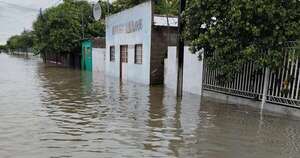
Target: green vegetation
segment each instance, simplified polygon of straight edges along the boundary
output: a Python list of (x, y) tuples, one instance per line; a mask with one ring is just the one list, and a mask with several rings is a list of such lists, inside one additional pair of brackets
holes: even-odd
[(30, 49), (32, 48), (33, 44), (33, 40), (34, 36), (33, 32), (29, 31), (23, 31), (21, 35), (17, 35), (10, 37), (8, 41), (7, 42), (6, 49), (10, 50), (11, 51), (19, 51), (26, 52)]
[(111, 13), (116, 13), (121, 11), (132, 7), (139, 4), (148, 1), (146, 0), (117, 0), (112, 3), (110, 9), (111, 7)]
[(8, 52), (7, 51), (6, 45), (0, 45), (0, 53), (4, 52)]
[(64, 2), (56, 7), (48, 8), (44, 13), (39, 16), (33, 26), (36, 37), (34, 41), (34, 49), (36, 53), (75, 53), (80, 51), (80, 41), (84, 38), (89, 38), (95, 36), (104, 36), (105, 33), (104, 30), (105, 27), (103, 22), (95, 22), (92, 16), (92, 6), (88, 2), (84, 1), (79, 1), (65, 0)]
[[(155, 14), (170, 15), (177, 15), (178, 11), (179, 0), (154, 0), (154, 4), (155, 6), (154, 10)], [(135, 6), (141, 3), (148, 1), (149, 0), (117, 0), (113, 2), (111, 6), (112, 12), (112, 13), (116, 13), (121, 11)]]
[(156, 14), (167, 15), (176, 16), (178, 15), (179, 1), (180, 0), (158, 0), (160, 1), (156, 1), (155, 6), (155, 12)]
[(253, 62), (260, 67), (266, 67), (275, 69), (283, 65), (282, 63), (284, 54), (281, 49), (287, 42), (299, 40), (300, 34), (300, 1), (296, 0), (287, 0), (283, 1), (275, 0), (228, 0), (224, 1), (214, 0), (189, 0), (185, 14), (186, 24), (185, 38), (191, 42), (193, 52), (199, 51), (203, 48), (207, 60), (210, 67), (221, 71), (219, 78), (229, 81), (236, 73), (240, 72), (243, 64), (249, 62)]
[[(25, 31), (20, 35), (12, 36), (8, 41), (6, 47), (12, 51), (21, 50), (27, 50), (33, 47), (33, 50), (36, 54), (45, 53), (65, 54), (76, 53), (80, 52), (81, 39), (87, 38), (105, 36), (105, 16), (108, 14), (108, 5), (106, 0), (100, 0), (99, 2), (101, 6), (103, 18), (99, 21), (94, 21), (92, 14), (92, 5), (86, 1), (64, 0), (64, 2), (55, 7), (49, 8), (39, 15), (33, 26), (33, 32)], [(155, 9), (156, 13), (167, 15), (173, 15), (177, 14), (177, 10), (178, 0), (162, 0), (160, 1), (155, 1)], [(109, 5), (109, 9), (111, 14), (115, 13), (134, 6), (148, 0), (117, 0), (110, 4)]]

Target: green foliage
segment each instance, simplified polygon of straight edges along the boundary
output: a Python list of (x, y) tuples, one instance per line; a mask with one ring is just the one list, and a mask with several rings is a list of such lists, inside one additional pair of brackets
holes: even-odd
[(33, 40), (34, 36), (33, 32), (29, 31), (23, 31), (21, 35), (17, 35), (10, 37), (8, 41), (7, 42), (6, 48), (12, 51), (26, 51), (31, 48), (32, 48), (33, 44)]
[(3, 52), (7, 52), (7, 48), (6, 45), (0, 45), (0, 53)]
[(111, 7), (111, 11), (112, 13), (116, 13), (121, 11), (135, 6), (141, 3), (148, 1), (149, 0), (117, 0), (113, 2)]
[(33, 26), (36, 37), (34, 44), (34, 50), (38, 53), (74, 53), (80, 51), (80, 42), (83, 38), (83, 34), (85, 38), (89, 38), (93, 36), (103, 36), (105, 27), (103, 23), (95, 22), (92, 16), (92, 7), (89, 3), (85, 1), (81, 1), (65, 0), (64, 2), (56, 7), (48, 8), (44, 13), (39, 16)]
[[(155, 14), (170, 15), (176, 15), (178, 14), (178, 10), (179, 0), (153, 0), (155, 6), (154, 9)], [(117, 0), (113, 2), (111, 6), (112, 10), (112, 13), (116, 13), (121, 11), (135, 6), (139, 4), (150, 0)]]
[(163, 15), (168, 15), (177, 16), (178, 14), (179, 0), (158, 0), (160, 1), (156, 1), (155, 6), (155, 13)]
[(236, 73), (240, 72), (243, 64), (249, 62), (253, 62), (260, 67), (267, 67), (275, 69), (282, 65), (284, 54), (281, 50), (285, 43), (298, 40), (300, 36), (300, 1), (296, 0), (227, 0), (223, 1), (215, 0), (189, 0), (185, 14), (186, 24), (185, 38), (190, 41), (194, 52), (204, 49), (205, 57), (208, 63), (211, 68), (221, 70), (220, 77), (229, 81)]
[[(102, 11), (102, 19), (106, 19), (105, 18), (108, 14), (108, 10), (112, 10), (111, 9), (112, 7), (112, 4), (111, 3), (107, 3), (107, 0), (99, 0), (98, 3), (100, 4)], [(106, 21), (104, 20), (103, 20), (104, 22)], [(108, 8), (109, 6), (109, 9)]]
[[(105, 36), (105, 16), (108, 15), (108, 6), (109, 6), (110, 13), (115, 13), (132, 7), (149, 0), (117, 0), (110, 4), (107, 4), (107, 0), (99, 0), (102, 10), (102, 17), (100, 21), (94, 21), (92, 14), (92, 6), (87, 1), (65, 0), (63, 3), (55, 7), (49, 8), (39, 15), (37, 19), (33, 24), (33, 31), (29, 33), (25, 32), (22, 35), (12, 36), (8, 42), (8, 48), (12, 50), (32, 48), (36, 54), (43, 53), (75, 53), (80, 51), (81, 40), (83, 39), (83, 34), (85, 38)], [(155, 3), (155, 12), (160, 14), (169, 15), (177, 15), (178, 0), (157, 0)]]

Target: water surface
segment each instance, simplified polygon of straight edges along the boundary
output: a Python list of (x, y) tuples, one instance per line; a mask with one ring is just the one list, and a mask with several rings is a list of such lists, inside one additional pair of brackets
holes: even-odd
[(185, 158), (189, 157), (218, 158), (297, 158), (300, 154), (300, 125), (298, 119), (266, 112), (262, 115), (255, 109), (243, 106), (221, 104), (206, 98), (201, 99), (197, 96), (186, 94), (182, 100), (177, 100), (172, 91), (163, 88), (159, 86), (149, 87), (133, 83), (125, 83), (121, 84), (115, 79), (92, 75), (87, 72), (43, 64), (39, 58), (35, 57), (10, 56), (0, 53), (0, 158), (59, 158), (72, 157), (76, 158), (123, 157), (175, 157)]

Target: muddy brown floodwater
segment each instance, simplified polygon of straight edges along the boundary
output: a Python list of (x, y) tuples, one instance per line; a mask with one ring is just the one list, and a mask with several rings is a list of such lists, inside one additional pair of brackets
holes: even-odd
[(44, 65), (38, 57), (26, 57), (9, 56), (2, 53), (0, 59), (0, 158), (63, 158), (67, 157), (82, 158), (117, 157), (177, 157), (186, 158), (190, 157), (217, 158), (300, 158), (300, 124), (299, 119), (266, 112), (261, 115), (258, 110), (244, 106), (221, 104), (206, 98), (201, 101), (200, 97), (186, 94), (181, 101), (177, 100), (172, 91), (159, 87), (150, 87), (132, 83), (119, 84), (118, 80), (112, 78), (98, 77), (93, 76), (87, 72), (65, 68)]

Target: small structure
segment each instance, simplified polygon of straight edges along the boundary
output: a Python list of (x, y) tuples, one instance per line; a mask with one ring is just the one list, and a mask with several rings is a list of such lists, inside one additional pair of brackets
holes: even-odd
[(164, 78), (164, 57), (166, 57), (169, 44), (170, 45), (175, 45), (177, 40), (177, 18), (169, 18), (162, 16), (153, 15), (153, 5), (151, 1), (148, 1), (132, 8), (107, 17), (106, 22), (106, 50), (105, 71), (107, 75), (116, 77), (122, 80), (128, 80), (148, 85), (163, 84)]
[(82, 41), (82, 46), (81, 63), (81, 67), (83, 70), (92, 71), (92, 43), (90, 39), (86, 39)]

